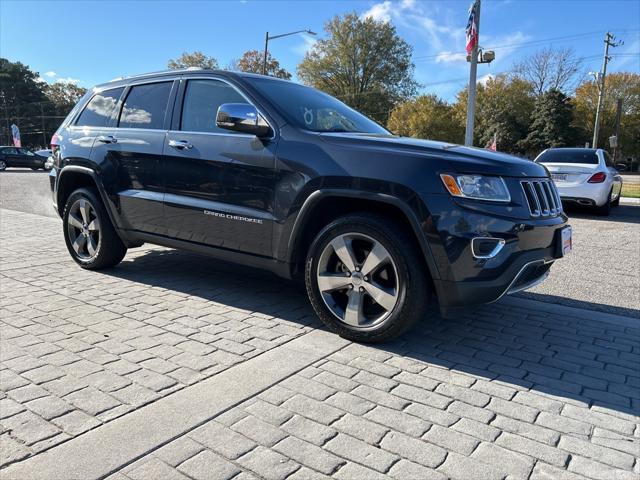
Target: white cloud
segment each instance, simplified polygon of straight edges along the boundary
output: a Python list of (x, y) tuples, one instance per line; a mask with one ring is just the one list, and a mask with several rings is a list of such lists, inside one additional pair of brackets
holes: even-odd
[(35, 81), (39, 83), (47, 83), (46, 79), (41, 76), (37, 76), (39, 77), (36, 77)]
[[(393, 3), (389, 0), (383, 1), (385, 2), (375, 4), (368, 10), (364, 12), (361, 16), (361, 18), (365, 18), (370, 17), (374, 20), (387, 22), (391, 21), (392, 15)], [(402, 4), (398, 4), (399, 8), (402, 9)]]
[(486, 74), (477, 79), (477, 83), (479, 83), (485, 87), (489, 80), (495, 79), (495, 75), (491, 74)]
[(82, 82), (78, 79), (70, 77), (59, 77), (53, 82), (56, 83), (68, 83), (76, 85)]
[(46, 77), (52, 78), (57, 76), (57, 73), (54, 71), (47, 71), (45, 74)]
[(303, 42), (293, 47), (292, 46), (292, 51), (299, 55), (303, 56), (310, 50), (311, 50), (317, 41), (313, 36), (305, 34), (301, 35)]
[(444, 51), (437, 54), (435, 59), (436, 63), (459, 63), (463, 62), (466, 63), (466, 52), (458, 52)]

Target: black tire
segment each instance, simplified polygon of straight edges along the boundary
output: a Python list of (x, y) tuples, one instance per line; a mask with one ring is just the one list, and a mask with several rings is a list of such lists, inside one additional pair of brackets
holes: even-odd
[(596, 206), (595, 209), (595, 213), (600, 216), (609, 216), (611, 212), (612, 205), (611, 198), (612, 191), (609, 192), (609, 193), (607, 202), (601, 206)]
[(38, 171), (41, 167), (32, 167), (30, 168), (34, 171)]
[[(84, 269), (95, 270), (112, 267), (118, 264), (125, 256), (127, 248), (117, 234), (101, 201), (98, 194), (94, 189), (82, 188), (76, 190), (68, 197), (63, 214), (63, 231), (66, 245), (72, 258)], [(81, 200), (88, 201), (99, 226), (99, 233), (97, 237), (95, 251), (92, 255), (83, 257), (74, 249), (69, 226), (69, 218), (72, 208)]]
[[(349, 340), (366, 343), (382, 342), (393, 339), (407, 330), (419, 319), (424, 317), (430, 300), (432, 288), (420, 249), (413, 237), (400, 226), (383, 217), (366, 213), (358, 213), (338, 218), (320, 231), (312, 243), (307, 255), (305, 270), (305, 281), (308, 295), (315, 311), (324, 324), (332, 331)], [(390, 256), (396, 281), (395, 294), (397, 298), (394, 307), (387, 312), (384, 320), (369, 327), (351, 326), (334, 314), (325, 301), (318, 286), (319, 263), (324, 251), (333, 240), (343, 235), (362, 235), (374, 240), (382, 245)], [(345, 295), (355, 291), (352, 284), (349, 290), (344, 290)], [(342, 291), (334, 290), (341, 296)], [(374, 274), (370, 276), (372, 283)]]
[(621, 191), (620, 191), (617, 197), (614, 201), (611, 202), (611, 207), (618, 207), (620, 203)]
[(4, 160), (0, 160), (0, 171), (4, 171), (7, 167), (6, 161)]

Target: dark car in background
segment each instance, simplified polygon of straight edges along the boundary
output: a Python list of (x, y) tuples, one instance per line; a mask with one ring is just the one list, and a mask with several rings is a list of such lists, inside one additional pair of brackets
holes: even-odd
[(0, 146), (0, 171), (10, 167), (17, 167), (30, 168), (34, 170), (42, 169), (48, 157), (41, 156), (23, 147), (5, 146)]
[(65, 241), (71, 256), (84, 269), (110, 268), (122, 261), (127, 249), (150, 243), (189, 250), (225, 260), (266, 269), (288, 278), (304, 278), (312, 306), (326, 325), (340, 335), (358, 341), (373, 342), (394, 338), (423, 316), (434, 293), (445, 316), (457, 307), (495, 301), (504, 295), (528, 288), (545, 279), (552, 264), (571, 250), (571, 232), (555, 187), (546, 169), (539, 164), (486, 150), (396, 136), (338, 100), (319, 91), (287, 81), (239, 72), (176, 70), (121, 79), (93, 88), (82, 98), (52, 138), (54, 165), (50, 175), (54, 206), (62, 218)]

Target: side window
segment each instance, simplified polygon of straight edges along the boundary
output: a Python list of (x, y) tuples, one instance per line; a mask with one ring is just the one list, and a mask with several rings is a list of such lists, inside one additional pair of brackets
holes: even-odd
[(180, 129), (184, 131), (222, 133), (233, 133), (228, 130), (222, 129), (216, 126), (216, 116), (219, 106), (225, 103), (247, 103), (247, 100), (241, 95), (231, 86), (223, 82), (215, 80), (188, 80), (183, 103), (181, 125)]
[(19, 151), (20, 154), (28, 156), (33, 156), (36, 155), (32, 152), (26, 149), (22, 148), (20, 148)]
[(605, 151), (604, 150), (605, 163), (607, 167), (613, 167), (613, 162), (611, 157), (609, 153)]
[(5, 148), (3, 151), (4, 154), (9, 155), (13, 155), (17, 154), (17, 150), (14, 148)]
[(75, 124), (78, 126), (87, 126), (104, 127), (108, 125), (109, 120), (115, 109), (118, 101), (124, 89), (123, 87), (107, 90), (94, 95), (88, 103), (78, 118)]
[(123, 128), (162, 129), (164, 124), (172, 82), (162, 82), (133, 86), (129, 92), (123, 105), (119, 120), (118, 127)]

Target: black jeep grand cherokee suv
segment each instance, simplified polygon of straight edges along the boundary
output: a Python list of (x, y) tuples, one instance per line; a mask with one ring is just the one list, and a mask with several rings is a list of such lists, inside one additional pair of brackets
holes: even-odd
[(570, 249), (570, 234), (557, 192), (545, 169), (536, 163), (484, 150), (394, 136), (374, 122), (322, 92), (286, 81), (244, 73), (182, 70), (116, 80), (93, 89), (79, 102), (52, 139), (55, 164), (50, 177), (55, 207), (63, 219), (66, 244), (74, 260), (84, 268), (93, 269), (115, 266), (129, 249), (145, 242), (190, 250), (227, 260), (267, 269), (287, 278), (304, 276), (309, 297), (317, 314), (333, 331), (356, 341), (379, 341), (395, 337), (423, 315), (433, 292), (444, 314), (453, 307), (495, 301), (503, 295), (527, 288), (546, 278), (551, 263)]

